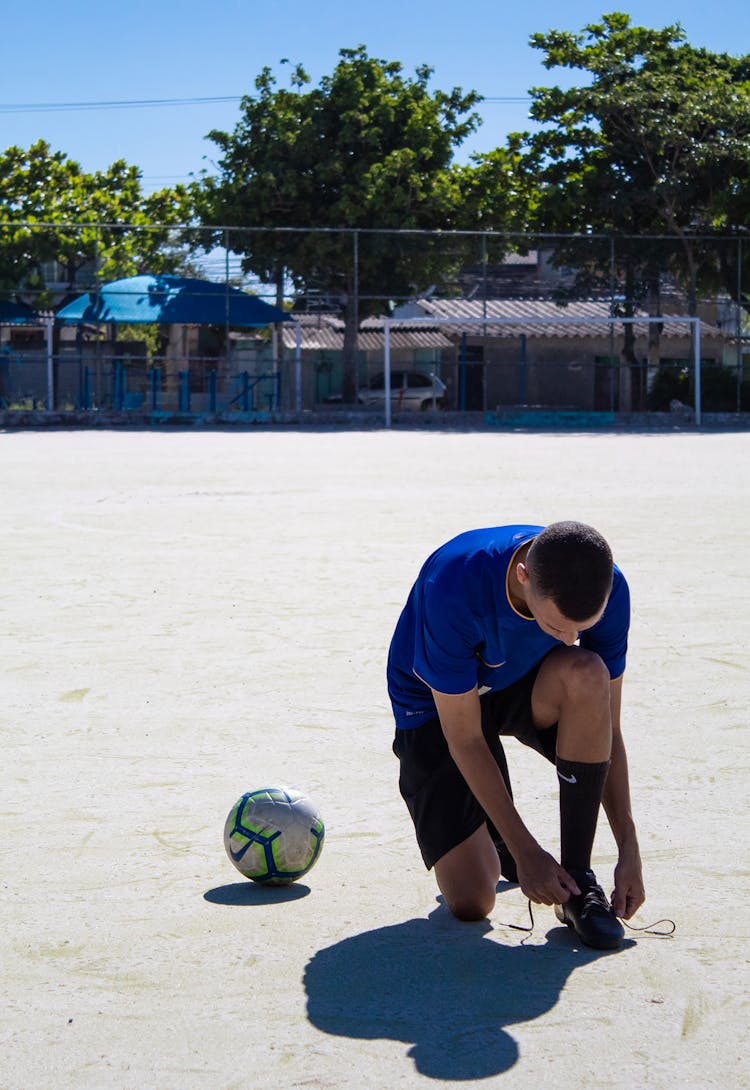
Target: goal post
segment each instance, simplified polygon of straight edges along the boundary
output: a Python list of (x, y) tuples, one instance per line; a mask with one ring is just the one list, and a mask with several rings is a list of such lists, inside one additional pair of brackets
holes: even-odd
[(391, 330), (393, 326), (403, 327), (418, 326), (443, 326), (450, 325), (463, 327), (577, 324), (612, 328), (626, 324), (683, 324), (692, 331), (692, 358), (694, 374), (694, 414), (696, 426), (701, 424), (701, 318), (681, 315), (626, 317), (566, 316), (527, 316), (523, 315), (498, 317), (489, 315), (481, 317), (463, 317), (458, 315), (452, 318), (431, 316), (400, 318), (385, 317), (384, 322), (384, 420), (386, 429), (392, 426), (391, 385)]

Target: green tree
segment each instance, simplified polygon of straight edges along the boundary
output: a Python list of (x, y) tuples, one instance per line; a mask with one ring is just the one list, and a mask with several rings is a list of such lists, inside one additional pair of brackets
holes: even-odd
[(537, 165), (523, 144), (523, 134), (511, 134), (504, 145), (485, 153), (472, 155), (469, 166), (456, 168), (461, 191), (460, 222), (466, 228), (472, 230), (485, 230), (509, 234), (526, 232), (534, 219), (539, 198), (537, 171)]
[(39, 305), (49, 304), (42, 273), (42, 264), (55, 260), (61, 268), (67, 289), (73, 291), (78, 271), (90, 266), (93, 275), (101, 281), (144, 272), (168, 272), (179, 268), (185, 257), (173, 228), (191, 216), (188, 190), (181, 186), (143, 195), (139, 169), (119, 159), (105, 170), (87, 173), (78, 164), (40, 139), (27, 150), (12, 146), (0, 155), (0, 290), (36, 294)]
[(449, 229), (457, 224), (462, 191), (452, 162), (454, 150), (478, 125), (479, 119), (472, 109), (479, 99), (476, 93), (430, 91), (431, 68), (418, 67), (414, 78), (404, 77), (400, 63), (370, 58), (364, 46), (341, 50), (337, 68), (312, 89), (302, 67), (293, 68), (290, 88), (281, 88), (268, 67), (255, 80), (256, 94), (243, 98), (240, 119), (232, 133), (213, 131), (208, 136), (220, 149), (219, 176), (205, 179), (198, 188), (203, 222), (237, 228), (327, 228), (324, 232), (309, 230), (282, 234), (249, 230), (232, 232), (228, 244), (243, 256), (244, 268), (266, 281), (281, 283), (285, 270), (299, 287), (314, 287), (340, 297), (345, 324), (343, 400), (351, 403), (356, 391), (355, 358), (356, 331), (361, 310), (383, 307), (383, 294), (410, 294), (439, 278), (447, 262), (445, 249), (416, 234), (380, 235), (382, 229)]
[(476, 266), (479, 255), (484, 266), (500, 264), (509, 252), (523, 250), (529, 243), (522, 236), (527, 233), (534, 217), (538, 196), (537, 177), (529, 155), (524, 153), (522, 134), (511, 134), (504, 145), (485, 153), (473, 154), (468, 164), (454, 167), (460, 194), (455, 225), (475, 235), (478, 231), (481, 238), (467, 237), (460, 248), (466, 267)]
[[(637, 304), (645, 302), (653, 314), (659, 315), (662, 273), (669, 271), (687, 295), (689, 312), (695, 315), (698, 289), (720, 285), (734, 295), (737, 284), (737, 247), (718, 244), (711, 236), (734, 231), (746, 213), (750, 178), (750, 57), (737, 58), (690, 46), (679, 24), (656, 30), (631, 25), (629, 16), (615, 11), (578, 33), (557, 30), (531, 36), (531, 45), (543, 52), (545, 68), (565, 67), (590, 77), (584, 86), (533, 88), (531, 115), (542, 127), (527, 139), (527, 153), (538, 170), (540, 189), (537, 220), (540, 230), (580, 233), (591, 237), (560, 244), (556, 260), (581, 269), (577, 289), (617, 284), (625, 298), (620, 311), (631, 317)], [(625, 356), (634, 365), (632, 326), (625, 326)]]

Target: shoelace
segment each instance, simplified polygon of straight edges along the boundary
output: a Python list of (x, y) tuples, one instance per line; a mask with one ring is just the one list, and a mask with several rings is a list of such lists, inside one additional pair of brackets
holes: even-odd
[[(668, 918), (662, 918), (644, 926), (636, 926), (623, 919), (621, 921), (628, 930), (660, 937), (669, 937), (676, 932), (676, 923)], [(505, 925), (509, 928), (525, 932), (528, 936), (533, 933), (535, 925), (531, 900), (528, 899), (528, 909), (530, 920), (530, 926), (509, 923)], [(597, 887), (607, 908), (609, 907), (606, 903), (601, 887)], [(669, 930), (659, 930), (662, 924)], [(598, 907), (602, 907), (598, 900), (597, 896)], [(591, 889), (590, 893), (595, 892)]]
[(584, 891), (581, 912), (581, 916), (585, 917), (591, 912), (597, 910), (602, 910), (607, 914), (610, 910), (610, 906), (606, 899), (602, 888), (598, 885), (593, 885)]

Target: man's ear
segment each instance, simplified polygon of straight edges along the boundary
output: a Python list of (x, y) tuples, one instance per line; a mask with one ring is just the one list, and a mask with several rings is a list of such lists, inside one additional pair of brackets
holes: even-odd
[(516, 575), (519, 583), (523, 586), (527, 585), (530, 581), (530, 575), (527, 567), (524, 562), (519, 562), (516, 567)]

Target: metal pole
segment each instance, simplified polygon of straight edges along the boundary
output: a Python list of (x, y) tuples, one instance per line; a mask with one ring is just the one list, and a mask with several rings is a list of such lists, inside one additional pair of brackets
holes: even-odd
[(47, 362), (47, 408), (50, 412), (54, 411), (54, 370), (53, 347), (53, 325), (54, 319), (50, 317), (45, 319), (46, 356)]
[(225, 381), (227, 383), (229, 372), (230, 344), (230, 309), (229, 284), (229, 232), (225, 228), (224, 235), (225, 265), (225, 357), (224, 371)]
[[(615, 378), (617, 383), (617, 403), (619, 408), (619, 400), (621, 384), (621, 368), (622, 362), (621, 358), (617, 358), (617, 368), (615, 372), (615, 324), (612, 320), (609, 325), (609, 359), (610, 413), (615, 410)], [(610, 317), (615, 318), (616, 271), (616, 260), (615, 237), (612, 233), (610, 240)]]
[[(487, 361), (486, 357), (487, 335), (486, 326), (482, 326), (482, 410), (486, 412), (487, 408)], [(487, 249), (487, 237), (483, 234), (482, 239), (483, 292), (483, 318), (487, 318), (487, 296), (488, 292), (487, 275), (488, 260)]]
[(459, 363), (459, 402), (458, 407), (461, 412), (466, 411), (467, 360), (467, 335), (465, 331), (461, 335)]
[(743, 361), (742, 348), (742, 312), (741, 305), (742, 283), (742, 237), (738, 234), (737, 245), (737, 290), (736, 313), (737, 357), (736, 402), (736, 413), (741, 412), (742, 404)]
[[(282, 407), (281, 403), (284, 345), (282, 328), (280, 323), (275, 323), (272, 327), (273, 363), (273, 382), (275, 393), (277, 411), (281, 411)], [(284, 264), (276, 268), (276, 305), (279, 310), (283, 310), (284, 302)]]
[(353, 234), (353, 300), (355, 333), (354, 354), (354, 390), (355, 404), (358, 400), (359, 389), (358, 372), (358, 341), (359, 319), (359, 231), (355, 230)]
[(699, 317), (692, 319), (693, 331), (693, 341), (695, 384), (695, 420), (696, 426), (701, 426), (701, 344), (700, 321)]
[[(279, 362), (278, 358), (279, 352), (279, 341), (278, 324), (271, 325), (272, 343), (272, 354), (273, 358), (272, 365), (272, 387), (278, 393), (279, 371)], [(281, 407), (277, 400), (275, 408), (278, 411)]]
[(298, 414), (302, 411), (302, 368), (301, 349), (302, 335), (301, 324), (295, 321), (295, 409)]
[(527, 403), (527, 385), (526, 381), (527, 351), (527, 338), (526, 334), (520, 334), (520, 352), (518, 382), (518, 404), (525, 407)]
[(385, 317), (384, 324), (384, 386), (385, 416), (385, 428), (391, 428), (391, 369), (390, 346), (390, 333), (391, 319)]

